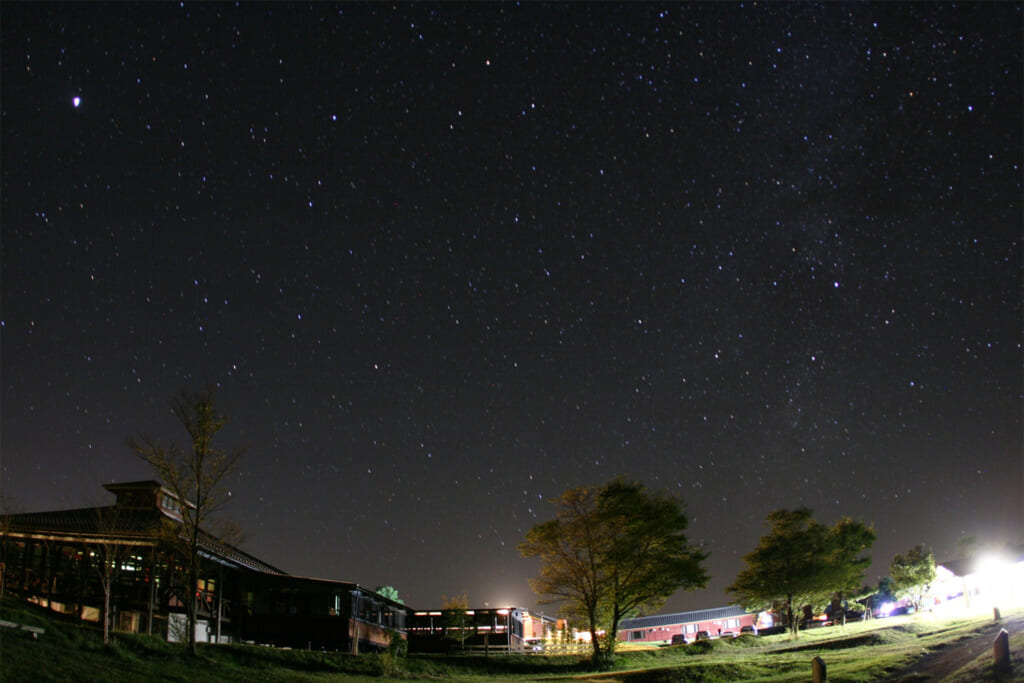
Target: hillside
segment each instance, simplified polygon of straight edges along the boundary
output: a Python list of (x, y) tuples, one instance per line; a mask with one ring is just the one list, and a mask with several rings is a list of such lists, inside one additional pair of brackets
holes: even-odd
[[(44, 630), (42, 634), (10, 626), (0, 629), (0, 680), (7, 681), (312, 681), (431, 680), (435, 681), (593, 679), (639, 683), (682, 681), (807, 681), (810, 677), (812, 657), (819, 656), (828, 664), (829, 681), (1024, 681), (1024, 610), (1009, 613), (997, 624), (990, 615), (959, 619), (940, 619), (926, 615), (882, 620), (838, 628), (807, 631), (795, 642), (785, 636), (755, 637), (710, 641), (690, 646), (622, 651), (612, 672), (588, 673), (586, 661), (571, 657), (520, 656), (462, 657), (416, 656), (394, 659), (387, 655), (355, 655), (240, 646), (204, 646), (198, 659), (188, 658), (180, 647), (147, 636), (117, 634), (113, 645), (103, 646), (97, 628), (59, 617), (35, 606), (4, 599), (0, 619)], [(1015, 672), (1001, 673), (992, 670), (992, 640), (1001, 627), (1010, 631)]]

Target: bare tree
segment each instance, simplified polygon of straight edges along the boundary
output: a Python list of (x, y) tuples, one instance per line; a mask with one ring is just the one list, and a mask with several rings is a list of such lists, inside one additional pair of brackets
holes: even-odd
[(199, 547), (204, 534), (203, 526), (210, 521), (210, 516), (226, 503), (230, 494), (225, 485), (225, 478), (234, 471), (243, 452), (239, 449), (226, 450), (213, 447), (213, 439), (226, 423), (226, 416), (219, 412), (214, 405), (214, 388), (208, 385), (205, 390), (194, 394), (184, 390), (171, 404), (172, 411), (188, 432), (191, 442), (189, 449), (181, 448), (172, 443), (166, 447), (154, 438), (144, 435), (137, 439), (129, 438), (128, 445), (137, 456), (152, 466), (164, 484), (179, 501), (182, 530), (179, 540), (188, 562), (185, 597), (189, 650), (193, 655), (197, 654), (195, 631), (197, 609), (195, 596), (199, 575)]
[(120, 517), (120, 508), (114, 507), (97, 508), (97, 528), (99, 539), (88, 545), (98, 560), (95, 569), (99, 579), (104, 599), (102, 612), (103, 632), (103, 644), (109, 644), (112, 619), (113, 590), (120, 574), (121, 565), (125, 558), (127, 546), (114, 537), (119, 529)]

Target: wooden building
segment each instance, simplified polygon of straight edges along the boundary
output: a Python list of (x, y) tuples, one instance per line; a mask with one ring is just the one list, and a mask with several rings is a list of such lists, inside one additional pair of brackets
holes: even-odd
[(404, 638), (407, 608), (354, 583), (291, 576), (230, 544), (203, 533), (200, 544), (200, 576), (195, 587), (185, 586), (187, 558), (180, 551), (182, 501), (157, 481), (105, 485), (117, 498), (112, 506), (2, 516), (0, 562), (5, 590), (59, 612), (98, 622), (108, 592), (117, 630), (155, 634), (174, 641), (187, 640), (185, 600), (196, 600), (196, 640), (202, 642), (252, 642), (269, 645), (349, 651), (384, 648), (395, 634)]
[(618, 641), (623, 642), (654, 644), (672, 644), (674, 636), (681, 636), (675, 640), (685, 639), (688, 643), (696, 640), (699, 633), (706, 632), (711, 638), (738, 636), (744, 627), (754, 627), (757, 623), (758, 615), (734, 606), (717, 608), (651, 616), (647, 616), (623, 620), (619, 626)]
[[(974, 557), (943, 562), (936, 567), (937, 575), (931, 585), (924, 609), (940, 609), (946, 611), (953, 609), (972, 610), (1012, 609), (1024, 605), (1024, 545), (1009, 545), (1002, 548), (982, 553)], [(896, 605), (888, 604), (889, 610)]]
[(565, 620), (534, 613), (522, 608), (510, 607), (458, 610), (437, 610), (417, 611), (410, 614), (408, 625), (409, 652), (442, 652), (456, 650), (467, 650), (489, 652), (523, 652), (541, 648), (547, 641), (571, 639), (572, 633), (566, 634), (567, 625)]

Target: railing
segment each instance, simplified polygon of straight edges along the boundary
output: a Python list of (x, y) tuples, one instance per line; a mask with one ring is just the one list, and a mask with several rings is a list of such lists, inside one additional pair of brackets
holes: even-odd
[(558, 641), (539, 641), (535, 643), (528, 643), (519, 646), (497, 645), (467, 645), (454, 651), (457, 654), (479, 656), (514, 654), (526, 655), (563, 656), (587, 656), (593, 651), (589, 642), (581, 641), (562, 642)]
[(585, 641), (542, 641), (532, 645), (528, 645), (524, 653), (529, 654), (546, 655), (557, 656), (562, 655), (585, 656), (592, 653), (592, 647), (590, 643)]

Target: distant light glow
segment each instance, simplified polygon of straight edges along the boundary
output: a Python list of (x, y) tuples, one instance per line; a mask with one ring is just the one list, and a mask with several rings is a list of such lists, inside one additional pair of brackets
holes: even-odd
[(989, 555), (982, 557), (978, 564), (978, 569), (979, 573), (989, 576), (999, 574), (1006, 570), (1010, 564), (1005, 559), (997, 555)]
[(1024, 562), (1014, 563), (1005, 557), (997, 555), (990, 555), (980, 559), (977, 572), (973, 577), (975, 590), (986, 598), (985, 602), (991, 603), (993, 606), (1010, 607), (1018, 605), (1024, 596), (1019, 587), (1024, 581)]
[(79, 107), (81, 103), (81, 99), (78, 95), (72, 98), (72, 103), (75, 108)]

